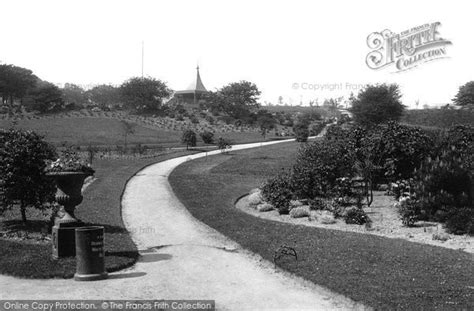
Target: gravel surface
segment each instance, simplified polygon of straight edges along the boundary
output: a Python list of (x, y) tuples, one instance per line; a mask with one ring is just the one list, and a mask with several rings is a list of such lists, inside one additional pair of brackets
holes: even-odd
[[(342, 220), (337, 218), (335, 224), (325, 224), (321, 223), (321, 219), (328, 212), (318, 211), (311, 211), (311, 217), (297, 218), (292, 218), (288, 215), (279, 215), (276, 210), (265, 212), (259, 212), (248, 204), (248, 196), (241, 198), (236, 204), (236, 208), (254, 216), (272, 220), (302, 225), (338, 230), (372, 234), (386, 237), (403, 239), (418, 243), (429, 244), (452, 249), (458, 249), (470, 253), (474, 253), (474, 237), (467, 235), (460, 235), (448, 234), (441, 224), (432, 222), (418, 222), (415, 227), (406, 227), (402, 225), (398, 212), (394, 205), (396, 202), (394, 198), (386, 195), (382, 192), (374, 192), (374, 200), (372, 206), (364, 209), (372, 220), (372, 225), (370, 229), (363, 225), (348, 225)], [(444, 241), (432, 238), (438, 236), (448, 239)]]

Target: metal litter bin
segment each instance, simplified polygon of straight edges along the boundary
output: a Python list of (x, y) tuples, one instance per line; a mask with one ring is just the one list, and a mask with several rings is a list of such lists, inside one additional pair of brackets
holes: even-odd
[(77, 281), (89, 281), (106, 279), (108, 275), (105, 269), (104, 227), (98, 226), (88, 226), (86, 227), (82, 227), (75, 229), (76, 264), (76, 272), (73, 278)]

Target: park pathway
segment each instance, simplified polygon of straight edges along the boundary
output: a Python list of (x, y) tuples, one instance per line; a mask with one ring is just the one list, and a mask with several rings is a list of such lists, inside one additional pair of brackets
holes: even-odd
[[(0, 276), (0, 299), (210, 299), (216, 301), (216, 309), (221, 310), (346, 310), (364, 309), (364, 307), (342, 296), (293, 276), (281, 270), (275, 270), (272, 264), (243, 249), (239, 245), (192, 217), (174, 194), (168, 182), (168, 176), (175, 167), (186, 161), (214, 154), (220, 151), (214, 151), (169, 160), (152, 165), (137, 173), (128, 183), (122, 199), (123, 217), (125, 223), (140, 251), (140, 259), (132, 268), (109, 274), (109, 279), (95, 282), (78, 282), (71, 280), (31, 280), (19, 279), (7, 276)], [(272, 144), (278, 142), (268, 142), (233, 146), (232, 151)]]

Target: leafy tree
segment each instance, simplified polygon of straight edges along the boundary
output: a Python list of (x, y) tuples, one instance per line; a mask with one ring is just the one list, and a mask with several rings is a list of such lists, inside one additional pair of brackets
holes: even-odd
[(30, 93), (25, 101), (25, 105), (29, 109), (38, 111), (42, 113), (50, 112), (54, 112), (58, 111), (62, 109), (63, 102), (62, 93), (60, 89), (55, 85), (49, 82), (43, 81), (39, 81), (34, 89)]
[(95, 104), (103, 108), (112, 108), (120, 105), (121, 103), (120, 89), (111, 85), (102, 84), (95, 87), (88, 91), (87, 90), (87, 94), (90, 100)]
[(205, 144), (212, 144), (214, 141), (214, 133), (213, 133), (209, 131), (205, 131), (201, 133), (200, 134), (200, 135), (202, 139)]
[(186, 148), (189, 149), (189, 146), (193, 147), (196, 146), (197, 139), (196, 134), (193, 130), (189, 129), (188, 129), (183, 132), (183, 133), (181, 141), (186, 144)]
[(267, 133), (271, 130), (275, 128), (277, 121), (273, 116), (271, 113), (266, 110), (259, 110), (256, 114), (255, 118), (257, 123), (260, 128), (260, 131), (263, 137), (264, 140), (265, 138)]
[(8, 104), (12, 107), (14, 103), (14, 99), (23, 99), (28, 93), (36, 84), (39, 79), (33, 74), (31, 70), (16, 66), (12, 65), (4, 64), (0, 64), (0, 95), (2, 99), (2, 104)]
[(460, 87), (458, 92), (453, 100), (454, 103), (459, 106), (469, 108), (473, 108), (474, 106), (474, 81), (470, 81)]
[(124, 103), (129, 109), (138, 113), (148, 113), (156, 111), (160, 109), (164, 99), (170, 97), (172, 93), (171, 89), (169, 89), (165, 83), (159, 80), (150, 77), (146, 78), (141, 78), (135, 77), (126, 81), (121, 85), (120, 90), (121, 96)]
[(298, 115), (297, 120), (293, 127), (293, 131), (295, 132), (297, 142), (306, 142), (308, 138), (309, 134), (309, 127), (310, 121), (309, 114), (302, 114)]
[(26, 208), (30, 206), (38, 208), (42, 208), (44, 203), (52, 200), (55, 190), (54, 183), (45, 174), (46, 161), (55, 159), (56, 155), (54, 148), (44, 141), (41, 136), (31, 131), (25, 131), (13, 129), (8, 130), (0, 129), (0, 196), (2, 205), (0, 210), (3, 210), (15, 207), (19, 207), (24, 222), (27, 222), (26, 212)]
[(209, 92), (205, 97), (207, 107), (214, 113), (223, 112), (236, 119), (246, 120), (247, 122), (253, 111), (259, 108), (258, 97), (261, 93), (258, 89), (256, 85), (248, 81), (233, 82), (223, 87), (216, 92)]
[(127, 140), (128, 136), (133, 134), (135, 133), (135, 129), (137, 125), (136, 123), (129, 122), (125, 120), (121, 120), (122, 134), (123, 132), (124, 138), (124, 148), (126, 152), (127, 146)]
[(66, 83), (62, 89), (61, 89), (63, 96), (64, 102), (65, 100), (66, 105), (79, 107), (87, 103), (87, 95), (85, 90), (81, 87), (77, 85), (70, 83)]
[(399, 86), (395, 84), (378, 84), (376, 85), (370, 85), (361, 91), (356, 98), (353, 98), (351, 111), (356, 122), (364, 126), (371, 126), (393, 120), (399, 120), (404, 111), (405, 107), (400, 101), (401, 97)]

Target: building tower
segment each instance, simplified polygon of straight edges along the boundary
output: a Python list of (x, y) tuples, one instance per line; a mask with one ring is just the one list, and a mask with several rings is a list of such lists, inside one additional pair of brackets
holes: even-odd
[(191, 83), (187, 89), (175, 92), (175, 96), (178, 104), (197, 105), (198, 101), (202, 98), (202, 95), (208, 92), (202, 82), (199, 71), (199, 66), (196, 67), (197, 72), (196, 79)]

